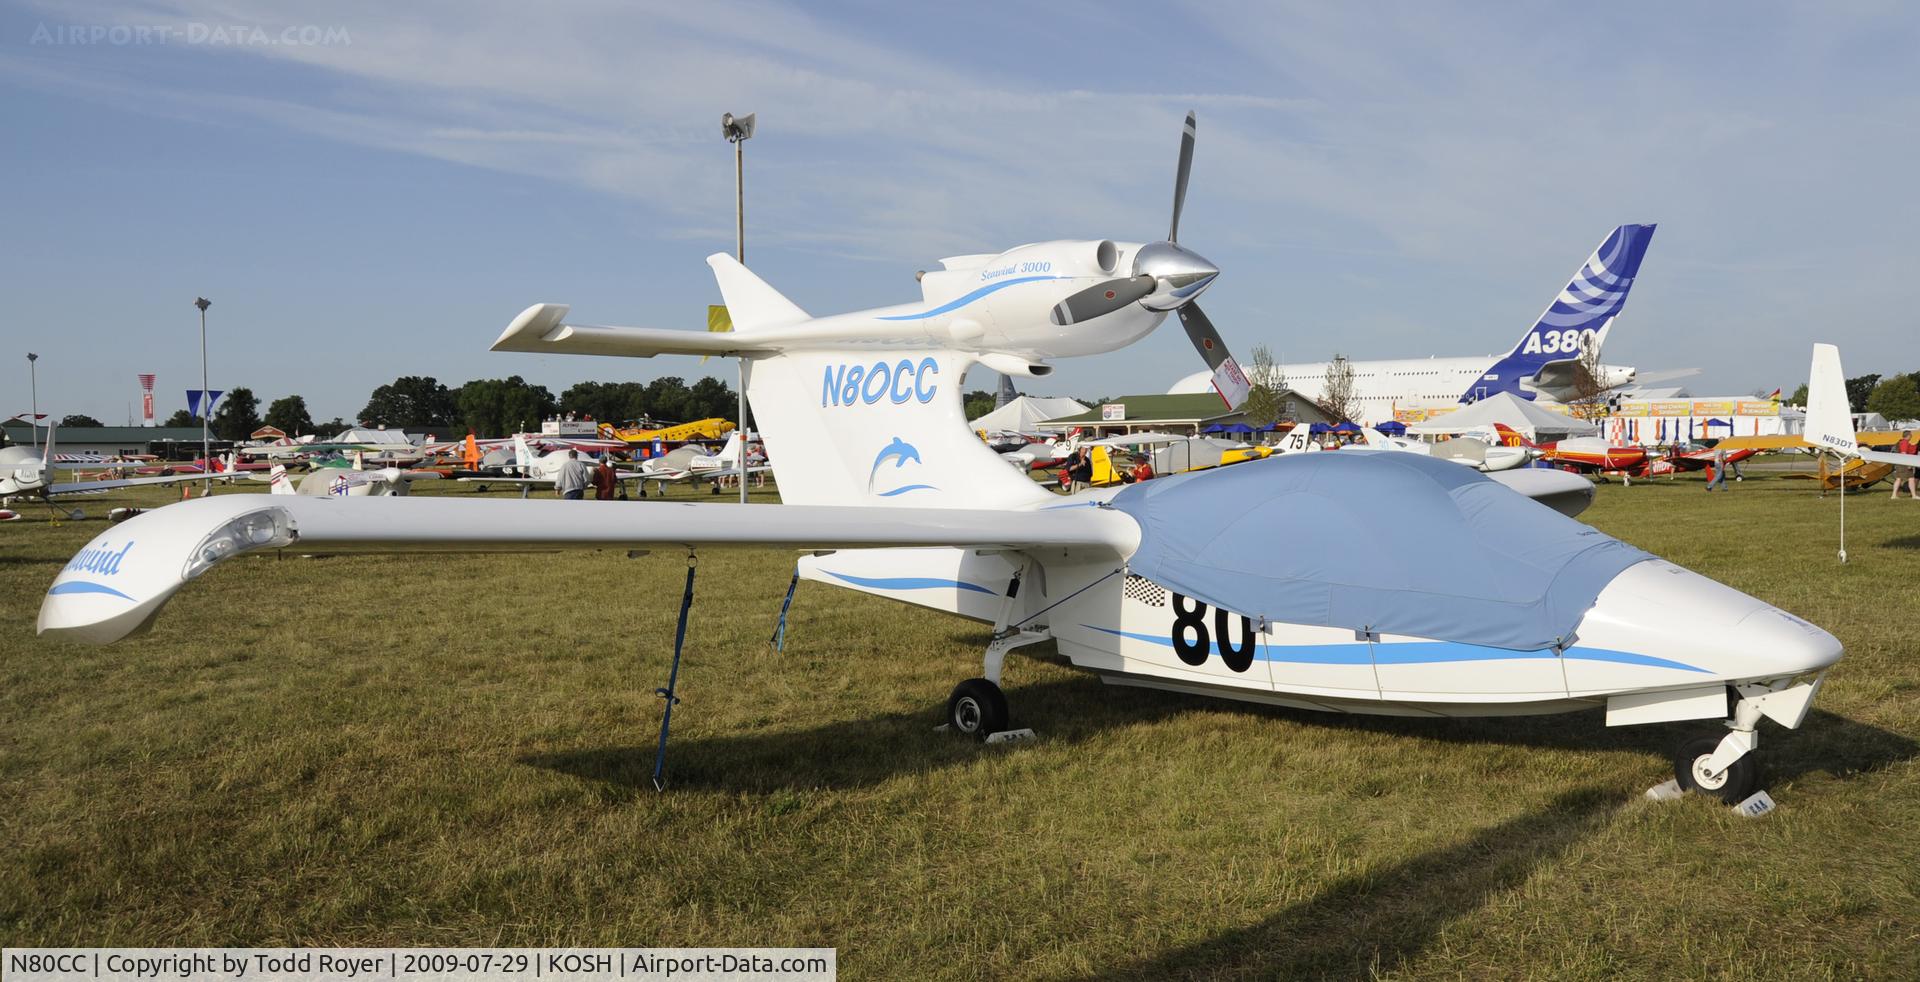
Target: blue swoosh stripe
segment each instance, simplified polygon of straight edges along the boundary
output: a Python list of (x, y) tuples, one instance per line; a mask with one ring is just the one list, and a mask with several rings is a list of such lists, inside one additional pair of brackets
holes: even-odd
[(828, 575), (854, 585), (878, 589), (902, 590), (950, 588), (974, 591), (990, 595), (996, 595), (993, 590), (963, 581), (928, 577), (860, 577), (827, 570), (822, 570)]
[(933, 486), (921, 484), (910, 485), (889, 491), (879, 493), (878, 496), (885, 497), (890, 497), (917, 490), (939, 490)]
[(105, 585), (88, 581), (73, 580), (55, 585), (48, 590), (49, 595), (93, 593), (110, 595), (123, 598), (129, 601), (136, 601), (133, 597)]
[(1566, 652), (1566, 657), (1583, 660), (1590, 660), (1676, 669), (1706, 674), (1712, 674), (1709, 670), (1687, 664), (1658, 657), (1606, 649), (1586, 648), (1575, 646)]
[(1053, 276), (1031, 276), (1003, 280), (987, 285), (940, 306), (923, 312), (876, 318), (885, 321), (903, 321), (929, 318), (955, 310), (996, 291), (1018, 284), (1041, 281), (1048, 281), (1062, 278)]
[[(1267, 661), (1308, 664), (1362, 665), (1372, 663), (1384, 665), (1420, 664), (1471, 661), (1517, 660), (1555, 657), (1551, 650), (1521, 651), (1450, 642), (1429, 641), (1388, 643), (1371, 646), (1364, 642), (1306, 645), (1257, 644), (1256, 659)], [(1665, 668), (1712, 675), (1709, 670), (1688, 664), (1658, 657), (1614, 650), (1576, 646), (1563, 653), (1566, 658)], [(1172, 638), (1082, 624), (1088, 629), (1172, 648)]]

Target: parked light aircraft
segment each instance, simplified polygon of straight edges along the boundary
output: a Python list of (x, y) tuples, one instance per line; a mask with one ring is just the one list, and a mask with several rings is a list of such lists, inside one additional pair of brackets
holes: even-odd
[(1511, 447), (1521, 447), (1538, 453), (1539, 458), (1561, 466), (1589, 473), (1636, 472), (1644, 469), (1649, 458), (1647, 448), (1636, 446), (1614, 446), (1602, 437), (1576, 437), (1544, 443), (1535, 443), (1503, 424), (1495, 423), (1494, 428), (1502, 444)]
[[(967, 428), (959, 385), (970, 364), (1044, 374), (1053, 358), (1118, 350), (1146, 335), (1176, 311), (1209, 358), (1226, 365), (1226, 349), (1195, 304), (1218, 270), (1176, 241), (1193, 143), (1187, 118), (1168, 240), (1145, 245), (1063, 240), (952, 260), (924, 278), (921, 302), (814, 319), (725, 253), (708, 257), (736, 328), (730, 333), (566, 325), (564, 306), (536, 305), (513, 320), (494, 350), (652, 357), (661, 354), (740, 356), (786, 505), (586, 507), (555, 501), (220, 496), (166, 506), (95, 537), (53, 581), (38, 616), (41, 635), (104, 644), (144, 631), (175, 592), (214, 566), (253, 552), (708, 547), (799, 548), (805, 577), (992, 623), (983, 676), (959, 683), (946, 703), (952, 729), (978, 737), (1006, 728), (1009, 707), (999, 683), (1008, 651), (1051, 639), (1062, 656), (1108, 681), (1323, 711), (1448, 717), (1556, 712), (1605, 706), (1609, 725), (1727, 718), (1728, 728), (1685, 744), (1675, 756), (1679, 783), (1734, 800), (1751, 788), (1759, 720), (1798, 727), (1841, 645), (1799, 617), (1609, 538), (1467, 468), (1414, 455), (1355, 450), (1283, 456), (1062, 498), (1004, 464)], [(1573, 475), (1521, 470), (1557, 484)]]
[(641, 461), (638, 476), (642, 482), (643, 496), (645, 480), (655, 481), (657, 491), (664, 493), (665, 484), (686, 481), (705, 481), (712, 485), (713, 492), (718, 494), (720, 481), (742, 476), (741, 461), (744, 451), (747, 462), (746, 475), (768, 473), (771, 469), (769, 465), (752, 463), (755, 458), (746, 448), (740, 431), (733, 430), (721, 449), (711, 454), (694, 445), (683, 446), (660, 456)]
[(232, 456), (225, 459), (225, 473), (189, 473), (62, 482), (51, 479), (58, 469), (89, 468), (99, 466), (91, 463), (64, 463), (54, 460), (55, 432), (50, 426), (40, 457), (35, 457), (31, 448), (14, 446), (0, 449), (0, 501), (10, 502), (13, 498), (28, 497), (49, 500), (55, 497), (132, 487), (231, 479), (235, 476)]
[(269, 473), (270, 494), (331, 497), (406, 496), (413, 481), (441, 479), (441, 474), (429, 470), (414, 470), (391, 467), (365, 469), (361, 467), (316, 469), (303, 476), (297, 486), (282, 464), (275, 464)]
[(1389, 437), (1370, 426), (1361, 431), (1365, 445), (1370, 449), (1417, 453), (1462, 464), (1486, 472), (1502, 471), (1522, 466), (1533, 458), (1524, 448), (1504, 446), (1468, 436), (1462, 436), (1432, 444), (1403, 437)]
[[(1920, 468), (1920, 455), (1873, 449), (1862, 444), (1854, 427), (1838, 350), (1834, 345), (1821, 343), (1813, 346), (1809, 380), (1804, 436), (1814, 446), (1839, 457), (1841, 464), (1839, 481), (1846, 481), (1849, 488), (1873, 483), (1860, 473), (1856, 484), (1853, 472), (1863, 472), (1875, 465), (1885, 468), (1904, 466)], [(1847, 495), (1841, 492), (1841, 546), (1838, 559), (1844, 563), (1847, 559), (1844, 541), (1844, 503)]]
[[(1351, 361), (1355, 400), (1363, 420), (1377, 422), (1393, 418), (1393, 408), (1451, 402), (1470, 403), (1505, 390), (1530, 401), (1540, 395), (1562, 402), (1578, 396), (1575, 382), (1579, 360), (1587, 349), (1598, 351), (1625, 302), (1656, 225), (1622, 225), (1611, 231), (1537, 320), (1506, 355)], [(1313, 401), (1322, 396), (1328, 363), (1283, 364), (1276, 367), (1286, 386)], [(1633, 383), (1637, 371), (1631, 367), (1603, 366), (1599, 381), (1606, 390)], [(1170, 393), (1205, 392), (1205, 377), (1197, 375), (1180, 380)]]

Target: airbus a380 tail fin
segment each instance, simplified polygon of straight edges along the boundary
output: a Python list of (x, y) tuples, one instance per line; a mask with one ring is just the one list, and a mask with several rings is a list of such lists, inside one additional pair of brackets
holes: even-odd
[(1521, 386), (1522, 381), (1533, 379), (1555, 363), (1575, 363), (1587, 349), (1599, 350), (1614, 318), (1622, 309), (1656, 227), (1655, 224), (1619, 226), (1608, 235), (1515, 346), (1465, 392), (1459, 401), (1467, 404), (1505, 390), (1530, 401), (1535, 395)]

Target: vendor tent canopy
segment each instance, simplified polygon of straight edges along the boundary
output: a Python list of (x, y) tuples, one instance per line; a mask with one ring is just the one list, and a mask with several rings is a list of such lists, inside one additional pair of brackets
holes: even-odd
[(1541, 408), (1508, 392), (1501, 392), (1466, 407), (1429, 420), (1409, 425), (1406, 432), (1413, 434), (1446, 434), (1463, 432), (1500, 423), (1535, 441), (1552, 441), (1571, 436), (1594, 436), (1599, 429), (1592, 423)]
[(1331, 432), (1342, 433), (1358, 433), (1361, 429), (1358, 425), (1350, 421), (1343, 421), (1331, 427)]
[(1405, 424), (1394, 420), (1390, 420), (1377, 424), (1374, 428), (1383, 435), (1392, 436), (1400, 436), (1405, 434), (1407, 428)]
[(1003, 406), (972, 421), (969, 426), (977, 430), (1038, 433), (1038, 424), (1047, 420), (1086, 412), (1088, 407), (1072, 399), (1036, 397), (1022, 395)]

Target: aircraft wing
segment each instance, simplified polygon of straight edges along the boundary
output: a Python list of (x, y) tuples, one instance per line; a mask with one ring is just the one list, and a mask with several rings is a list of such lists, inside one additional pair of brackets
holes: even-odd
[(515, 501), (393, 497), (365, 498), (229, 495), (182, 502), (147, 512), (98, 534), (58, 575), (42, 603), (37, 632), (101, 645), (141, 632), (181, 587), (213, 565), (243, 554), (288, 549), (299, 553), (540, 551), (615, 548), (757, 548), (824, 549), (896, 546), (959, 546), (982, 549), (1089, 548), (1110, 552), (1117, 560), (1136, 549), (1142, 532), (1134, 519), (1111, 509), (1086, 507), (1023, 512), (842, 506), (651, 504), (592, 505), (556, 500)]
[(1920, 467), (1920, 455), (1862, 449), (1857, 452), (1863, 460), (1900, 466)]
[(212, 481), (228, 482), (245, 476), (244, 472), (218, 472), (212, 473), (179, 474), (73, 482), (54, 483), (47, 486), (46, 495), (56, 495), (86, 493), (129, 487), (191, 482)]
[(1777, 435), (1732, 437), (1721, 439), (1716, 446), (1730, 450), (1741, 449), (1770, 450), (1809, 449), (1813, 446), (1801, 436), (1793, 434), (1780, 434)]

